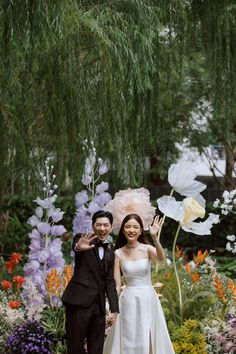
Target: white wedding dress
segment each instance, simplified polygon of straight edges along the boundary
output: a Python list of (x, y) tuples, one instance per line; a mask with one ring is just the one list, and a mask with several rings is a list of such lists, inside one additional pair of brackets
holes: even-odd
[(151, 262), (148, 258), (129, 261), (122, 259), (118, 250), (115, 250), (116, 254), (120, 259), (122, 271), (127, 285), (120, 295), (119, 303), (120, 311), (115, 324), (111, 328), (105, 341), (103, 354), (174, 354), (162, 308), (160, 301), (151, 283), (151, 276), (150, 272), (151, 266)]

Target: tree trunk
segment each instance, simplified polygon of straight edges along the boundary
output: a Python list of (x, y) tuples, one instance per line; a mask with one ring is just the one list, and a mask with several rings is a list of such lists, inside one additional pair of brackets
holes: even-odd
[(234, 166), (236, 159), (236, 151), (235, 147), (232, 147), (229, 141), (225, 141), (224, 144), (226, 157), (225, 176), (224, 181), (224, 185), (226, 190), (230, 191), (236, 188), (236, 180), (234, 176), (233, 177), (234, 170), (235, 172)]

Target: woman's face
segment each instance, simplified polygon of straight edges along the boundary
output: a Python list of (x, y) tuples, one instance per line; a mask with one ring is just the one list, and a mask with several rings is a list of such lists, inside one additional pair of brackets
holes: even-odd
[(123, 231), (126, 238), (128, 242), (130, 242), (137, 241), (137, 240), (141, 234), (142, 233), (142, 229), (140, 225), (137, 220), (133, 219), (131, 219), (125, 223)]

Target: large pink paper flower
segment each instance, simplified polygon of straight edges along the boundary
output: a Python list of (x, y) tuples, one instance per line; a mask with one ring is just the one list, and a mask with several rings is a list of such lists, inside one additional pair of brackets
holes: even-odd
[(143, 221), (144, 229), (148, 230), (149, 226), (152, 222), (155, 215), (155, 209), (150, 202), (149, 192), (146, 188), (132, 189), (128, 188), (128, 189), (117, 192), (112, 200), (106, 205), (105, 209), (113, 214), (114, 219), (113, 228), (114, 233), (118, 233), (122, 222), (125, 216), (129, 214), (133, 214), (134, 213), (139, 215)]

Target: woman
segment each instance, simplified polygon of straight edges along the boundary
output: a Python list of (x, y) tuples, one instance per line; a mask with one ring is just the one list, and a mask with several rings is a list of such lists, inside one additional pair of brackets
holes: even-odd
[(143, 225), (141, 218), (136, 214), (128, 214), (123, 221), (118, 236), (115, 248), (115, 258), (114, 275), (118, 294), (120, 293), (121, 285), (121, 271), (126, 279), (126, 288), (121, 292), (119, 301), (120, 305), (120, 313), (115, 324), (110, 331), (105, 342), (103, 354), (173, 354), (174, 352), (169, 336), (162, 308), (158, 297), (151, 283), (151, 277), (150, 273), (151, 261), (163, 261), (165, 257), (164, 251), (160, 243), (157, 239), (157, 234), (161, 226), (162, 221), (159, 217), (155, 217), (153, 224), (149, 227), (149, 231), (154, 243), (155, 247), (145, 244)]

